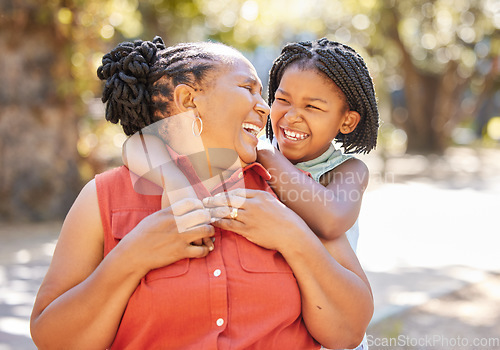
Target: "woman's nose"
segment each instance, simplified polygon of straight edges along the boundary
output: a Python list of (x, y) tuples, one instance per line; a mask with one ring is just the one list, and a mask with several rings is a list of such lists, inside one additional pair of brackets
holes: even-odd
[(256, 104), (255, 109), (263, 119), (267, 117), (268, 116), (270, 112), (270, 108), (268, 105), (260, 95), (259, 94), (258, 100)]

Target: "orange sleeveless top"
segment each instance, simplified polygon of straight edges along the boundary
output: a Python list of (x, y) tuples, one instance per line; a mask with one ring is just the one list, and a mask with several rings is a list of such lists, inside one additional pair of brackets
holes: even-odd
[[(321, 349), (319, 345), (307, 331), (301, 315), (301, 301), (299, 289), (291, 269), (279, 252), (262, 248), (233, 232), (216, 229), (215, 238), (215, 248), (207, 257), (199, 259), (184, 259), (168, 266), (150, 271), (140, 282), (128, 303), (111, 349), (193, 349), (197, 350), (214, 349), (302, 349)], [(145, 217), (160, 209), (161, 195), (146, 195), (136, 193), (133, 188), (131, 175), (127, 168), (122, 166), (96, 176), (97, 193), (104, 230), (106, 255), (131, 230)], [(223, 185), (227, 190), (242, 187), (272, 191), (266, 181), (270, 176), (260, 164), (254, 163), (232, 175)], [(200, 198), (211, 195), (195, 177), (195, 173), (186, 157), (176, 159), (178, 165), (184, 163), (183, 171), (191, 182)], [(223, 190), (222, 186), (211, 192), (214, 194)], [(157, 186), (151, 184), (151, 191)], [(158, 194), (162, 189), (156, 188)]]

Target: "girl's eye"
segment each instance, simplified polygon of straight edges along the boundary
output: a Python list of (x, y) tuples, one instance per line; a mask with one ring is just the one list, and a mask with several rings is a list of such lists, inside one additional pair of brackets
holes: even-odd
[(288, 101), (286, 99), (282, 98), (277, 98), (275, 99), (284, 103), (288, 103)]
[(321, 110), (321, 109), (315, 106), (311, 105), (307, 105), (306, 108), (309, 108), (317, 110)]
[(252, 86), (241, 86), (244, 88), (250, 91), (251, 93), (253, 90)]

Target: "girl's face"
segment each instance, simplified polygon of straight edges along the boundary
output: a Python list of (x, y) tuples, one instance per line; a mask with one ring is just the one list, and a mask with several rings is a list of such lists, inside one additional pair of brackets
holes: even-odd
[(293, 65), (286, 69), (275, 94), (275, 100), (271, 107), (271, 118), (274, 135), (279, 145), (280, 151), (294, 164), (314, 159), (326, 151), (338, 132), (349, 112), (342, 92), (332, 81), (314, 69), (303, 70)]
[(242, 57), (237, 57), (233, 63), (223, 68), (221, 72), (216, 75), (215, 79), (207, 84), (206, 91), (195, 98), (199, 114), (203, 121), (203, 131), (201, 137), (206, 148), (223, 148), (235, 151), (244, 163), (250, 163), (256, 160), (257, 133), (264, 127), (269, 111), (269, 107), (261, 96), (262, 85), (252, 64)]

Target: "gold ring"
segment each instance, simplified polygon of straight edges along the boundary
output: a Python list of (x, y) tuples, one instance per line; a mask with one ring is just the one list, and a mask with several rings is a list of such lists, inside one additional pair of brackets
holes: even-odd
[(232, 208), (232, 210), (230, 214), (230, 218), (234, 220), (236, 220), (238, 216), (238, 208)]

